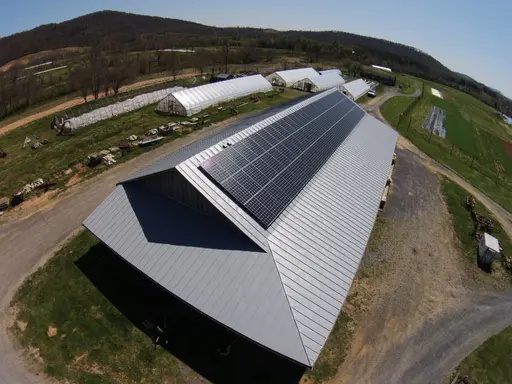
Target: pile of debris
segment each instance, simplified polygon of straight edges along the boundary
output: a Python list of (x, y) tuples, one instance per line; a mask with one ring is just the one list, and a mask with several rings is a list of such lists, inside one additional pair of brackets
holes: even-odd
[(494, 222), (490, 219), (473, 211), (472, 214), (475, 222), (476, 230), (481, 229), (485, 232), (489, 233), (490, 235), (495, 229)]
[(506, 256), (502, 255), (501, 258), (501, 262), (505, 269), (509, 270), (507, 271), (512, 271), (512, 256)]
[(102, 163), (108, 166), (115, 164), (117, 162), (115, 159), (115, 154), (120, 152), (122, 150), (118, 147), (112, 147), (107, 150), (103, 150), (97, 153), (93, 153), (87, 156), (88, 161), (87, 164), (90, 167), (94, 167)]

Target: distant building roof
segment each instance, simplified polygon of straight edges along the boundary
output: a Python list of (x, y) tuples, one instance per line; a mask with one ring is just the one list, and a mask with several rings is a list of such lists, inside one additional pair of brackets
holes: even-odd
[(266, 77), (272, 84), (279, 83), (283, 83), (279, 85), (282, 85), (289, 87), (293, 85), (293, 84), (302, 79), (316, 76), (319, 74), (312, 68), (301, 68), (297, 69), (294, 69), (282, 71), (277, 71)]
[(304, 79), (303, 79), (296, 83), (298, 88), (303, 89), (304, 87), (304, 83), (311, 84), (311, 92), (319, 92), (343, 85), (345, 81), (340, 75), (335, 72), (330, 72), (323, 75), (319, 75)]
[(165, 289), (208, 316), (261, 345), (306, 366), (314, 364), (334, 325), (356, 273), (372, 229), (386, 183), (396, 141), (396, 132), (367, 114), (339, 91), (332, 89), (296, 102), (254, 120), (227, 128), (229, 134), (213, 135), (170, 155), (118, 185), (115, 190), (85, 221), (84, 225), (112, 250)]
[(392, 72), (391, 68), (381, 66), (377, 65), (372, 65), (372, 67), (378, 69), (383, 70), (388, 72)]
[(230, 79), (234, 77), (232, 74), (226, 73), (221, 73), (215, 76), (215, 77), (219, 79)]
[(344, 83), (343, 87), (346, 92), (353, 100), (357, 100), (358, 99), (365, 94), (370, 90), (370, 86), (362, 79), (358, 79), (348, 83)]
[(318, 72), (321, 75), (331, 74), (334, 73), (339, 75), (340, 76), (342, 75), (341, 70), (337, 69), (329, 69), (327, 70), (322, 70)]

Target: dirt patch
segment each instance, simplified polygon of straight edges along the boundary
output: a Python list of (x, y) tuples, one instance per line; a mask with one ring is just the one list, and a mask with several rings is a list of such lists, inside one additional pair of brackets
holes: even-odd
[(84, 353), (80, 355), (75, 357), (74, 359), (74, 363), (76, 364), (85, 359), (87, 359), (88, 356), (88, 352), (84, 352)]
[(57, 328), (50, 326), (49, 326), (47, 330), (47, 333), (48, 337), (53, 337), (57, 335)]
[(81, 177), (79, 173), (75, 173), (68, 181), (67, 180), (66, 187), (69, 187), (73, 185), (78, 183), (81, 179)]
[(57, 190), (53, 190), (48, 192), (37, 195), (27, 199), (21, 204), (9, 210), (4, 216), (10, 220), (15, 220), (19, 219), (24, 216), (29, 212), (34, 213), (44, 208), (47, 209), (52, 207), (56, 202), (51, 202), (51, 200), (58, 192)]
[(512, 158), (512, 143), (503, 140), (502, 139), (501, 144), (504, 148), (506, 150), (507, 154), (511, 160)]
[[(426, 321), (454, 305), (467, 296), (466, 266), (458, 248), (451, 228), (450, 217), (442, 197), (437, 177), (421, 164), (421, 160), (409, 151), (397, 149), (397, 165), (393, 176), (392, 193), (388, 199), (387, 206), (380, 219), (384, 221), (378, 241), (378, 246), (368, 248), (363, 260), (361, 271), (353, 285), (343, 310), (352, 315), (356, 324), (347, 358), (332, 383), (375, 383), (380, 381), (382, 359)], [(400, 359), (414, 359), (414, 356), (401, 356)]]
[(19, 320), (17, 320), (16, 323), (21, 332), (24, 332), (26, 329), (28, 325), (28, 322), (23, 321)]
[(36, 348), (32, 346), (29, 346), (28, 351), (29, 358), (33, 361), (39, 364), (41, 364), (44, 362), (41, 356), (40, 357), (40, 352), (39, 348)]

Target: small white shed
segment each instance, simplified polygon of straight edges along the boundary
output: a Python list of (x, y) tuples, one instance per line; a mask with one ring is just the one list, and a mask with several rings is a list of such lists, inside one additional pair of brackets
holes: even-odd
[(478, 253), (480, 262), (487, 265), (491, 264), (495, 258), (500, 252), (499, 242), (496, 238), (492, 236), (487, 233), (485, 233), (480, 239), (478, 246)]

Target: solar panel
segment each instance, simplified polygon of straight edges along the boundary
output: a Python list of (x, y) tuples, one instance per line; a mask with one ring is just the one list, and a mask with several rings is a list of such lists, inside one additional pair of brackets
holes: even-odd
[(247, 212), (264, 227), (268, 228), (311, 179), (354, 128), (364, 115), (363, 111), (339, 92), (333, 92), (290, 114), (245, 138), (202, 163), (200, 168)]

